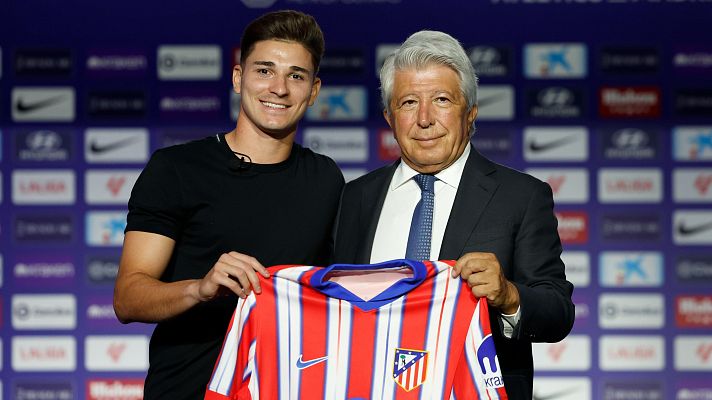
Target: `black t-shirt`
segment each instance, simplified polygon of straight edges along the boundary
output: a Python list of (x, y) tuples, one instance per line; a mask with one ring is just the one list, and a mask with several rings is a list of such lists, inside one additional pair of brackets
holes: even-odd
[[(203, 278), (223, 252), (235, 251), (252, 256), (266, 266), (285, 264), (326, 265), (332, 252), (331, 233), (344, 180), (339, 168), (331, 159), (295, 144), (288, 159), (278, 164), (251, 164), (242, 169), (229, 168), (235, 158), (224, 138), (224, 133), (200, 140), (159, 150), (154, 153), (134, 186), (129, 203), (127, 231), (144, 231), (163, 235), (176, 240), (175, 249), (161, 280), (167, 282)], [(158, 323), (151, 339), (149, 355), (150, 365), (144, 391), (144, 398), (202, 399), (237, 299), (231, 296), (201, 304), (170, 320)]]

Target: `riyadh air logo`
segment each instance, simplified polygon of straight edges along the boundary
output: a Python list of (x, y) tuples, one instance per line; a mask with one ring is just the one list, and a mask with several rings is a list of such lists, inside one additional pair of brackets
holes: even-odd
[(704, 336), (680, 335), (675, 337), (674, 342), (674, 363), (676, 371), (712, 371), (712, 336)]
[(588, 170), (584, 168), (534, 168), (525, 170), (527, 173), (547, 183), (551, 187), (554, 198), (557, 203), (584, 203), (588, 201), (589, 197), (589, 181)]
[(318, 97), (314, 105), (308, 108), (306, 119), (313, 121), (361, 121), (366, 119), (367, 100), (366, 89), (362, 86), (326, 86), (321, 89)]
[(584, 127), (573, 126), (575, 127), (528, 127), (524, 129), (524, 157), (526, 161), (585, 161), (588, 157), (588, 130)]
[(708, 203), (712, 202), (712, 168), (677, 168), (673, 170), (673, 199), (677, 202), (704, 203)]
[(606, 287), (660, 287), (663, 283), (663, 261), (662, 254), (658, 252), (615, 252), (614, 251), (601, 253), (599, 265), (600, 281), (601, 286)]
[(538, 79), (575, 78), (584, 78), (587, 74), (587, 50), (584, 44), (576, 43), (546, 43), (542, 44), (529, 44), (524, 47), (525, 76), (528, 78)]
[(511, 120), (514, 116), (514, 105), (515, 99), (514, 90), (511, 85), (483, 85), (478, 88), (478, 120)]
[(706, 210), (676, 210), (673, 214), (673, 243), (680, 245), (699, 245), (712, 244), (712, 211)]
[(395, 350), (393, 373), (393, 379), (400, 387), (407, 391), (411, 391), (424, 383), (427, 377), (428, 352), (426, 351), (397, 348)]
[(30, 122), (34, 121), (51, 122), (72, 122), (75, 118), (75, 93), (74, 88), (68, 87), (17, 87), (12, 89), (12, 118), (14, 122)]
[(708, 161), (712, 160), (712, 126), (700, 126), (696, 127), (690, 126), (684, 127), (675, 127), (673, 130), (673, 153), (676, 161)]

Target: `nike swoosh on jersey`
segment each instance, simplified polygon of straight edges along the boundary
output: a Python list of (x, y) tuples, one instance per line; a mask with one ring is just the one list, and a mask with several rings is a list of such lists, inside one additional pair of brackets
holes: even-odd
[(682, 222), (678, 226), (678, 232), (682, 235), (688, 236), (696, 234), (707, 230), (712, 229), (712, 222), (710, 222), (695, 226), (689, 226)]
[(529, 141), (529, 150), (536, 152), (549, 150), (558, 147), (565, 145), (576, 140), (577, 139), (573, 136), (566, 137), (547, 142), (541, 143), (543, 142), (537, 142), (534, 140)]
[(94, 153), (103, 153), (124, 147), (128, 145), (137, 140), (137, 137), (132, 137), (105, 144), (99, 144), (94, 141), (91, 142), (90, 147), (90, 151)]
[(318, 364), (327, 360), (328, 356), (325, 356), (305, 361), (303, 361), (302, 356), (303, 355), (300, 355), (298, 361), (297, 359), (296, 365), (298, 369), (304, 369), (312, 366)]
[(17, 100), (16, 106), (16, 110), (22, 113), (26, 113), (49, 107), (62, 101), (65, 95), (57, 95), (59, 96), (52, 97), (45, 99), (29, 103), (21, 98)]

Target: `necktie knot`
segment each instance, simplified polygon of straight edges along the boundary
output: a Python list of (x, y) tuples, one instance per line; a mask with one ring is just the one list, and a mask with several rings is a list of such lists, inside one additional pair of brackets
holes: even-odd
[(413, 178), (420, 188), (422, 192), (434, 193), (434, 186), (435, 176), (426, 174), (418, 174)]

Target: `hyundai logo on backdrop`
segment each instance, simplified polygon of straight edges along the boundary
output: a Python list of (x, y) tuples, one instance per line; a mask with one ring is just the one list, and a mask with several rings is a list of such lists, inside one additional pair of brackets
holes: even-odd
[(73, 139), (75, 136), (75, 130), (70, 128), (42, 128), (38, 129), (20, 129), (13, 132), (15, 143), (15, 148), (14, 157), (17, 162), (24, 163), (38, 163), (63, 162), (70, 161), (74, 155)]
[(511, 49), (503, 46), (495, 46), (482, 45), (473, 47), (466, 50), (472, 64), (478, 76), (483, 77), (504, 77), (510, 74), (512, 59)]
[(581, 118), (584, 114), (584, 96), (582, 88), (556, 86), (544, 87), (546, 88), (529, 89), (526, 93), (526, 99), (527, 103), (526, 107), (529, 117), (536, 118), (545, 118), (549, 119), (556, 118)]
[(599, 135), (602, 141), (602, 157), (608, 160), (652, 160), (659, 158), (659, 141), (660, 133), (658, 128), (644, 128), (628, 126), (619, 128), (602, 128), (598, 130)]

